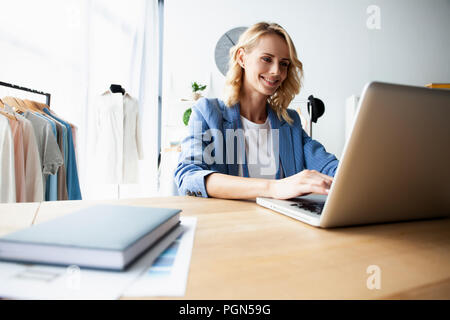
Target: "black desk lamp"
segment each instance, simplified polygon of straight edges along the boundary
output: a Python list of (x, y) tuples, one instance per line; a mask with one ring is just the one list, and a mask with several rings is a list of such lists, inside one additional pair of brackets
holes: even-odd
[(318, 118), (319, 118), (323, 115), (325, 111), (325, 107), (323, 101), (310, 95), (308, 98), (307, 108), (308, 112), (310, 115), (310, 136), (312, 139), (312, 122), (317, 123)]

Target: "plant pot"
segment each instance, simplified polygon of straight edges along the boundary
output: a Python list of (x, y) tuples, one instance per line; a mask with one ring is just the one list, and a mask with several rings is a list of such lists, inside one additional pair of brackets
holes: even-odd
[(193, 92), (192, 95), (192, 99), (195, 101), (202, 97), (201, 93), (199, 92)]

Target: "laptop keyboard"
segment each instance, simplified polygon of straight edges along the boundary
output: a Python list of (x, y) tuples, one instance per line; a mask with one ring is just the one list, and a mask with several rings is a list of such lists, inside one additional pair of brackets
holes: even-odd
[(297, 199), (290, 199), (290, 201), (295, 201), (295, 203), (291, 204), (291, 206), (301, 208), (301, 209), (309, 211), (315, 214), (320, 215), (322, 212), (324, 205), (324, 203), (316, 202), (310, 200), (295, 198)]

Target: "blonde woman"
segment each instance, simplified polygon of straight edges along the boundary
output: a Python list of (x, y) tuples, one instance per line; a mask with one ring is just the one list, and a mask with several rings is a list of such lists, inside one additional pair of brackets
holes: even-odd
[(287, 108), (291, 101), (300, 90), (303, 72), (302, 63), (298, 60), (296, 50), (288, 33), (279, 24), (262, 22), (250, 27), (241, 35), (238, 42), (230, 51), (230, 61), (229, 70), (226, 76), (226, 100), (201, 98), (193, 108), (189, 124), (189, 136), (184, 139), (178, 166), (175, 172), (175, 179), (180, 194), (204, 197), (213, 197), (229, 199), (253, 199), (257, 197), (270, 197), (280, 199), (286, 199), (311, 193), (327, 194), (332, 182), (338, 163), (335, 156), (327, 152), (320, 143), (310, 138), (302, 128), (298, 113)]

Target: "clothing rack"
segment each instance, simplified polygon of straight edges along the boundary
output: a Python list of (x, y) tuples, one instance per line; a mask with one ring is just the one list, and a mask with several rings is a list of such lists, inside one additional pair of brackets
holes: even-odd
[(24, 87), (18, 86), (16, 85), (3, 82), (0, 81), (0, 86), (8, 87), (11, 88), (24, 91), (42, 95), (45, 95), (46, 97), (46, 105), (50, 107), (51, 94), (49, 93), (47, 93)]

